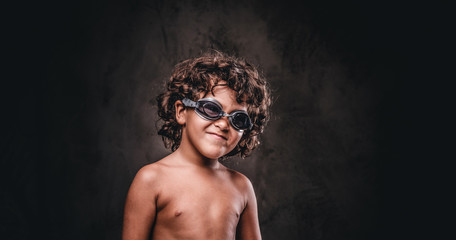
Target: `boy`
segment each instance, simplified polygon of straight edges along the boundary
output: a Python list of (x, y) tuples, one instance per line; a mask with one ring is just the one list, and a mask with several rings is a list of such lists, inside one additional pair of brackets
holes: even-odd
[(257, 69), (245, 61), (231, 57), (217, 51), (213, 51), (202, 56), (184, 61), (177, 65), (167, 85), (167, 90), (157, 97), (159, 115), (163, 123), (159, 132), (166, 146), (174, 152), (164, 158), (139, 170), (132, 183), (126, 200), (123, 231), (123, 240), (148, 239), (150, 235), (153, 239), (261, 239), (258, 219), (256, 199), (252, 185), (245, 176), (220, 164), (217, 160), (238, 154), (244, 158), (259, 144), (258, 136), (263, 130), (269, 115), (270, 96), (265, 80), (259, 75)]

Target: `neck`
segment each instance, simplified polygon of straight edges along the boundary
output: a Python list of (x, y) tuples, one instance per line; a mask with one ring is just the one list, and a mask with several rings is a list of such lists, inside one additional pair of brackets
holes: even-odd
[(171, 154), (175, 156), (177, 161), (180, 162), (184, 164), (190, 164), (199, 167), (211, 169), (216, 169), (220, 168), (220, 164), (217, 159), (213, 159), (207, 158), (202, 155), (193, 148), (186, 146), (186, 144), (182, 144), (173, 154)]

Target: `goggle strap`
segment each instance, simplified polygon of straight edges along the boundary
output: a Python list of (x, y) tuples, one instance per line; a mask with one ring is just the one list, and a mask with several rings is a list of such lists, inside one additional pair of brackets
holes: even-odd
[(184, 98), (182, 101), (182, 104), (183, 102), (184, 106), (189, 107), (196, 108), (197, 104), (197, 103), (187, 98)]

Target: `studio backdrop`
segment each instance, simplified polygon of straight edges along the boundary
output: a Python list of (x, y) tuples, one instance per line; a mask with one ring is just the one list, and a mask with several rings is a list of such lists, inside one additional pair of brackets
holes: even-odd
[(175, 64), (183, 60), (213, 49), (244, 58), (258, 67), (271, 85), (273, 100), (271, 118), (261, 138), (261, 145), (247, 159), (231, 158), (222, 163), (241, 172), (253, 182), (257, 198), (261, 231), (264, 240), (287, 239), (341, 240), (346, 239), (381, 239), (385, 214), (382, 210), (385, 191), (383, 187), (385, 147), (385, 125), (390, 118), (384, 106), (390, 106), (389, 91), (395, 87), (398, 66), (392, 42), (379, 33), (388, 20), (378, 21), (386, 7), (373, 9), (359, 3), (318, 1), (298, 3), (283, 1), (119, 1), (52, 1), (13, 6), (15, 14), (6, 15), (10, 21), (8, 28), (11, 38), (7, 52), (11, 66), (2, 96), (5, 114), (2, 135), (2, 182), (1, 231), (10, 239), (102, 239), (120, 239), (125, 198), (132, 179), (141, 167), (154, 162), (169, 154), (157, 132), (157, 108), (155, 98), (162, 90)]

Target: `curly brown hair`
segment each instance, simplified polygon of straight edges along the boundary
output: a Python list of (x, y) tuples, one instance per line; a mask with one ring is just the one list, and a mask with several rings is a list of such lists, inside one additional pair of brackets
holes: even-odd
[(157, 97), (159, 121), (163, 122), (158, 132), (162, 137), (166, 148), (170, 148), (173, 152), (179, 147), (182, 135), (182, 126), (177, 122), (175, 109), (174, 105), (177, 100), (181, 100), (185, 98), (191, 99), (195, 101), (199, 99), (202, 93), (206, 94), (214, 88), (221, 81), (230, 88), (236, 92), (236, 100), (239, 104), (245, 102), (247, 105), (247, 111), (253, 123), (253, 129), (245, 131), (237, 146), (229, 153), (221, 158), (224, 158), (238, 154), (243, 158), (249, 155), (253, 149), (259, 145), (259, 134), (263, 132), (264, 127), (269, 119), (269, 109), (271, 102), (270, 91), (264, 77), (258, 72), (257, 68), (252, 65), (245, 60), (233, 57), (221, 52), (215, 50), (206, 53), (199, 57), (193, 58), (183, 61), (176, 65), (170, 79), (166, 83), (166, 91)]

